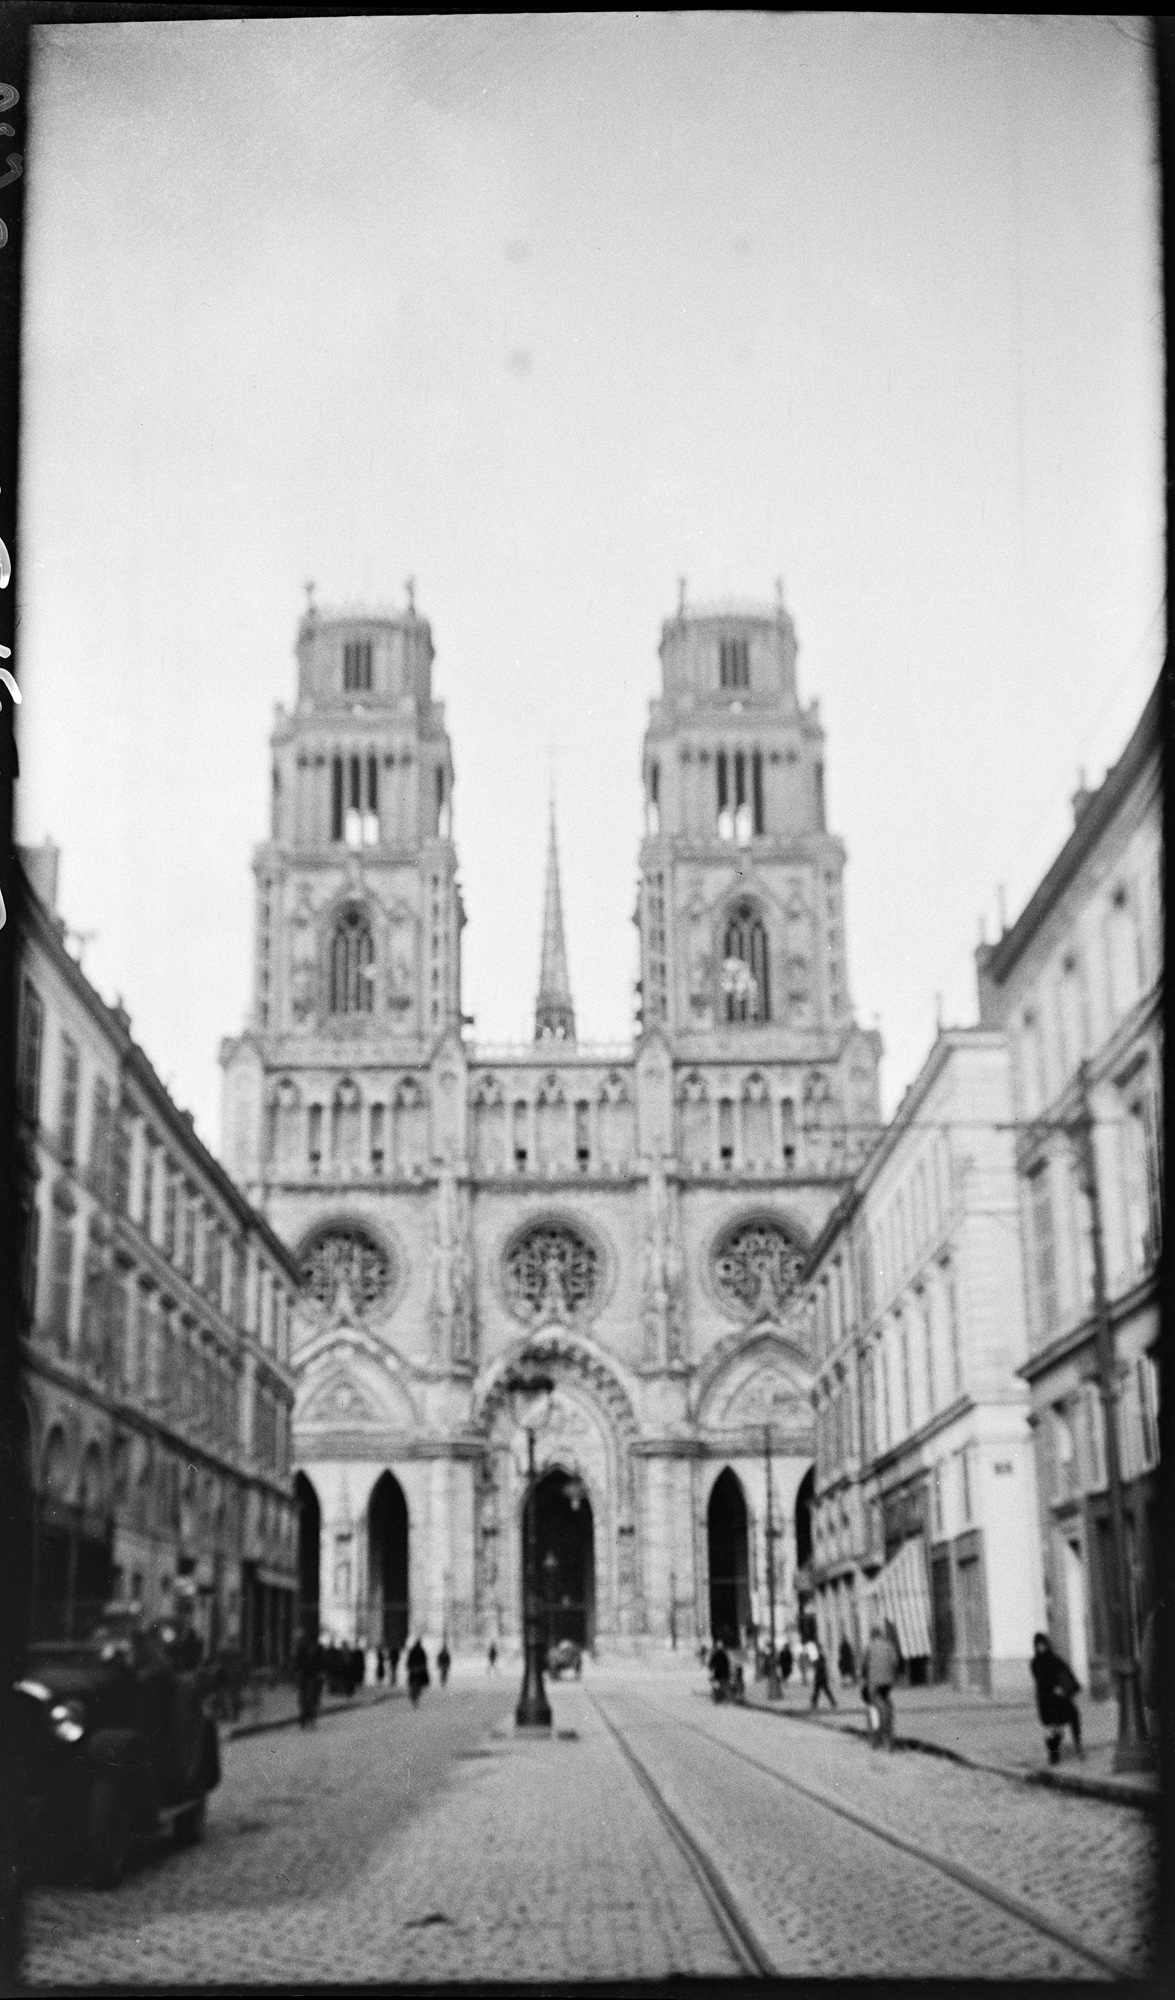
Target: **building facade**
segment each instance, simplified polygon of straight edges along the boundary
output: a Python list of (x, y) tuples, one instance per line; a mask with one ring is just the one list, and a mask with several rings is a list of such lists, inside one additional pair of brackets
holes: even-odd
[(1026, 1269), (1029, 1350), (1022, 1372), (1031, 1392), (1050, 1635), (1084, 1684), (1101, 1693), (1111, 1685), (1109, 1607), (1112, 1557), (1105, 1447), (1105, 1410), (1097, 1383), (1089, 1200), (1074, 1126), (1088, 1100), (1105, 1248), (1106, 1283), (1117, 1361), (1116, 1415), (1125, 1499), (1129, 1575), (1127, 1612), (1136, 1648), (1161, 1575), (1158, 1489), (1160, 1312), (1158, 1282), (1162, 1211), (1162, 1016), (1163, 960), (1160, 685), (1154, 692), (1126, 749), (1097, 792), (1078, 790), (1073, 832), (1013, 927), (978, 953), (981, 1019), (1006, 1030), (1011, 1048), (1020, 1207)]
[(80, 1636), (107, 1600), (138, 1601), (149, 1619), (173, 1610), (177, 1594), (188, 1596), (208, 1648), (241, 1648), (253, 1662), (277, 1664), (288, 1657), (296, 1588), (296, 1539), (290, 1464), (294, 1387), (289, 1344), (298, 1273), (281, 1243), (206, 1149), (132, 1037), (126, 1012), (106, 1006), (66, 947), (65, 925), (56, 912), (57, 851), (48, 845), (22, 853), (27, 886), (18, 1017), (19, 1164), (21, 1183), (21, 1281), (30, 1489), (33, 1497), (32, 1626), (35, 1638)]
[(877, 1149), (833, 1214), (812, 1253), (808, 1276), (815, 1359), (816, 1480), (811, 1574), (821, 1639), (832, 1659), (846, 1636), (858, 1658), (875, 1619), (893, 1624), (912, 1679), (950, 1679), (959, 1686), (1023, 1691), (1033, 1632), (1041, 1622), (1043, 1596), (1036, 1522), (1036, 1485), (1027, 1388), (1017, 1371), (1027, 1356), (1007, 1049), (998, 1030), (943, 1029)]
[(783, 606), (686, 610), (662, 628), (662, 680), (642, 752), (646, 830), (640, 853), (641, 1028), (631, 1046), (580, 1043), (567, 973), (552, 817), (534, 1041), (508, 1049), (480, 1046), (465, 1033), (460, 990), (462, 907), (452, 826), (453, 756), (432, 681), (431, 630), (411, 604), (405, 614), (305, 614), (297, 637), (298, 701), (273, 730), (271, 835), (256, 852), (255, 1002), (247, 1030), (223, 1045), (226, 1166), (296, 1255), (303, 1281), (294, 1345), (304, 1615), (328, 1630), (396, 1643), (417, 1628), (462, 1644), (519, 1628), (522, 1459), (505, 1385), (520, 1361), (541, 1361), (555, 1383), (551, 1418), (538, 1440), (538, 1526), (552, 1632), (614, 1643), (668, 1642), (764, 1622), (766, 1440), (774, 1452), (776, 1587), (785, 1605), (802, 1557), (811, 1451), (810, 1348), (798, 1278), (804, 1256), (877, 1127), (879, 1038), (854, 1024), (847, 977), (842, 844), (824, 825), (823, 738), (817, 707), (798, 700), (795, 632)]

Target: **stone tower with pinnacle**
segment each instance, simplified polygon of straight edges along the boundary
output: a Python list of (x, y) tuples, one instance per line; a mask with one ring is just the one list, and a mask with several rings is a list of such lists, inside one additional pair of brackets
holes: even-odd
[(575, 1041), (575, 1020), (568, 973), (560, 886), (554, 799), (552, 795), (550, 808), (540, 972), (535, 1014), (535, 1040)]

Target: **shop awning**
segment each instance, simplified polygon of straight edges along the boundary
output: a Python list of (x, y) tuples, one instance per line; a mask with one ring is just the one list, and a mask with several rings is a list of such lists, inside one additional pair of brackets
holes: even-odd
[(866, 1597), (871, 1623), (875, 1619), (891, 1622), (897, 1633), (901, 1655), (906, 1659), (929, 1656), (932, 1650), (930, 1598), (924, 1538), (916, 1536), (907, 1540), (869, 1586)]

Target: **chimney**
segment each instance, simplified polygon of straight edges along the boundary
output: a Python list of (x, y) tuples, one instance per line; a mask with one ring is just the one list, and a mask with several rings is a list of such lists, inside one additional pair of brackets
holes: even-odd
[(47, 836), (40, 847), (21, 847), (18, 851), (27, 878), (34, 892), (50, 914), (56, 914), (59, 854), (61, 849)]
[(1075, 823), (1079, 822), (1095, 794), (1087, 785), (1085, 768), (1080, 768), (1078, 775), (1078, 786), (1071, 798), (1071, 803)]

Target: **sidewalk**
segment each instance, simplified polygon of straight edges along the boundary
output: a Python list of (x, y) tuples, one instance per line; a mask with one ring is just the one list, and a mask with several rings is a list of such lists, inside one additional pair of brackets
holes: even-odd
[[(1043, 1733), (1032, 1698), (1022, 1702), (939, 1686), (894, 1689), (896, 1746), (940, 1753), (964, 1764), (1021, 1780), (1142, 1807), (1157, 1806), (1159, 1789), (1157, 1773), (1117, 1774), (1112, 1767), (1118, 1720), (1116, 1701), (1081, 1701), (1084, 1756), (1078, 1759), (1068, 1738), (1059, 1765), (1051, 1767), (1046, 1760)], [(860, 1688), (836, 1685), (837, 1710), (810, 1710), (810, 1690), (793, 1681), (778, 1704), (769, 1704), (775, 1712), (861, 1736), (869, 1734)], [(755, 1682), (748, 1690), (748, 1703), (767, 1708), (766, 1682)]]
[[(251, 1688), (244, 1692), (239, 1718), (222, 1724), (222, 1737), (235, 1738), (292, 1725), (298, 1722), (298, 1701), (296, 1685), (290, 1680)], [(324, 1694), (319, 1711), (320, 1716), (371, 1705), (406, 1693), (400, 1684), (394, 1690), (385, 1684), (363, 1684), (352, 1697)]]

